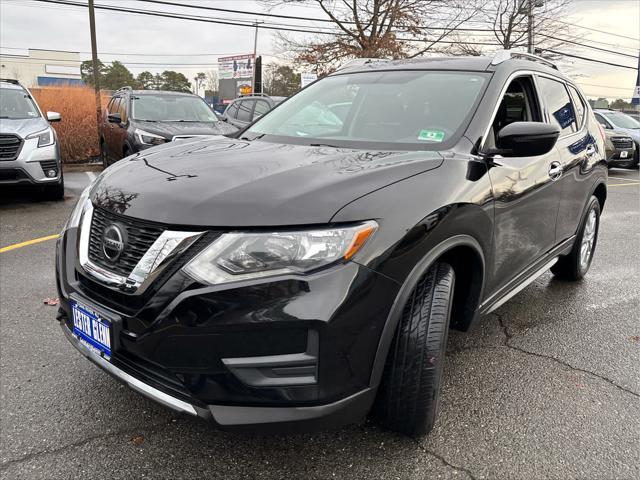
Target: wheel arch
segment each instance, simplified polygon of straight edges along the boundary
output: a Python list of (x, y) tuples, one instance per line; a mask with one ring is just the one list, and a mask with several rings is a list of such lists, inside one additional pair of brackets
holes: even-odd
[(600, 205), (600, 210), (603, 211), (607, 196), (607, 192), (606, 183), (602, 181), (596, 184), (593, 190), (592, 194), (597, 198)]
[[(445, 261), (451, 264), (456, 275), (456, 284), (454, 292), (451, 326), (457, 329), (466, 330), (475, 318), (478, 305), (482, 297), (485, 275), (485, 257), (480, 243), (470, 235), (460, 234), (448, 238), (431, 249), (414, 267), (406, 278), (399, 291), (388, 315), (380, 338), (374, 360), (370, 381), (370, 386), (377, 387), (381, 380), (388, 353), (406, 301), (419, 280), (436, 261)], [(471, 298), (470, 302), (460, 302), (462, 298)], [(469, 262), (474, 266), (470, 269)]]

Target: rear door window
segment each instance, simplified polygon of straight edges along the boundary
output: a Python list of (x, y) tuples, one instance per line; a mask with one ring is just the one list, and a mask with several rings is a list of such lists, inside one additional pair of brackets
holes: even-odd
[(112, 114), (118, 112), (119, 108), (120, 101), (120, 97), (114, 97), (111, 102), (109, 106), (109, 114)]
[(238, 103), (240, 102), (234, 102), (229, 106), (225, 112), (225, 116), (233, 119), (237, 118), (238, 108)]
[(561, 135), (566, 135), (577, 131), (576, 122), (576, 113), (564, 83), (545, 77), (539, 77), (539, 82), (541, 94), (545, 101), (551, 122), (559, 126), (561, 131)]
[(269, 111), (270, 109), (269, 105), (266, 101), (262, 100), (257, 100), (255, 104), (253, 119), (255, 119), (263, 115)]
[(121, 117), (121, 121), (124, 123), (128, 122), (127, 121), (128, 116), (127, 111), (127, 99), (123, 97), (120, 101), (118, 109), (119, 112)]
[(253, 108), (255, 101), (253, 100), (241, 100), (239, 102), (237, 120), (245, 122), (251, 122), (253, 113)]
[(585, 106), (581, 96), (577, 90), (573, 86), (569, 85), (569, 90), (573, 104), (574, 109), (576, 116), (576, 120), (578, 129), (582, 128), (585, 116)]

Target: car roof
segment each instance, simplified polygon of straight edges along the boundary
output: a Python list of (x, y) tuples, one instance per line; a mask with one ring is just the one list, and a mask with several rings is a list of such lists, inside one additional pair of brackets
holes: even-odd
[(624, 113), (622, 114), (628, 115), (626, 113), (614, 110), (608, 109), (604, 109), (600, 108), (598, 109), (594, 109), (594, 112), (601, 113), (601, 114), (616, 113)]
[(195, 96), (201, 98), (201, 97), (189, 92), (166, 91), (162, 90), (119, 90), (112, 95), (123, 93), (130, 93), (137, 96), (142, 95), (155, 95), (178, 96)]
[(4, 81), (0, 81), (0, 88), (6, 89), (21, 90), (26, 90), (19, 84), (17, 84), (9, 82)]

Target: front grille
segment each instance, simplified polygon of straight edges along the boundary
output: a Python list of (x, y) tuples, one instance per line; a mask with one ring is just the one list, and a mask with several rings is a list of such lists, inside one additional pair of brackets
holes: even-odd
[(21, 138), (16, 135), (8, 134), (0, 134), (0, 161), (10, 161), (15, 160), (18, 156), (20, 152), (23, 142)]
[[(177, 258), (172, 261), (154, 280), (152, 285), (141, 295), (134, 295), (110, 288), (79, 272), (76, 278), (79, 282), (83, 293), (90, 298), (94, 299), (106, 306), (117, 310), (133, 314), (143, 308), (151, 297), (174, 275), (189, 261), (193, 258), (208, 245), (220, 236), (220, 232), (211, 231), (206, 233)], [(169, 301), (173, 298), (166, 298)]]
[[(89, 243), (89, 259), (95, 264), (120, 275), (127, 277), (150, 247), (163, 232), (164, 228), (157, 224), (114, 214), (106, 210), (95, 208), (93, 214)], [(115, 223), (126, 232), (126, 240), (124, 250), (116, 262), (112, 262), (105, 257), (102, 246), (103, 233), (107, 227)]]
[(617, 137), (612, 137), (611, 141), (614, 147), (618, 149), (629, 149), (633, 148), (633, 142), (631, 138)]
[(41, 161), (39, 162), (43, 171), (46, 176), (48, 176), (47, 173), (51, 170), (55, 171), (55, 175), (53, 175), (53, 177), (57, 176), (58, 172), (58, 165), (56, 160), (49, 160), (45, 161)]

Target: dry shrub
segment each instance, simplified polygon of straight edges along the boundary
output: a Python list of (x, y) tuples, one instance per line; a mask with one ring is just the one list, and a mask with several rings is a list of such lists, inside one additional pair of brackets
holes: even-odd
[[(62, 86), (30, 89), (43, 112), (51, 111), (60, 112), (63, 121), (52, 124), (57, 133), (61, 151), (62, 158), (65, 163), (75, 163), (88, 161), (92, 157), (99, 155), (98, 135), (96, 121), (95, 95), (93, 90), (86, 87)], [(102, 104), (103, 112), (110, 97), (106, 95), (102, 94)]]

